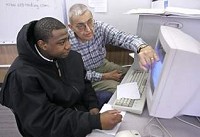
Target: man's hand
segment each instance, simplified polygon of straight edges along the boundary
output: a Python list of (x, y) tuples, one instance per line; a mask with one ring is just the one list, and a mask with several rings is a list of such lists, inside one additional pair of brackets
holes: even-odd
[(100, 114), (100, 118), (102, 129), (103, 130), (108, 130), (113, 129), (116, 125), (122, 121), (122, 116), (119, 111), (115, 110), (107, 110), (109, 111), (105, 111), (105, 112)]
[(98, 114), (99, 113), (99, 109), (97, 108), (93, 108), (89, 110), (90, 114), (93, 115)]
[(115, 70), (107, 73), (103, 73), (102, 79), (105, 80), (111, 80), (120, 81), (122, 76), (122, 72), (118, 70)]
[(142, 69), (147, 70), (151, 68), (154, 63), (154, 62), (159, 61), (159, 59), (153, 48), (151, 46), (147, 46), (143, 48), (142, 48), (139, 53), (138, 55), (139, 57), (139, 64)]

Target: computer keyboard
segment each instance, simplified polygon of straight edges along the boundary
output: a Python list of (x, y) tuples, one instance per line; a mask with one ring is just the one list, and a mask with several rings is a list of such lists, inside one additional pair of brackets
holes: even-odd
[(124, 83), (137, 82), (138, 88), (138, 89), (140, 93), (141, 98), (139, 99), (135, 99), (125, 98), (115, 99), (115, 100), (112, 106), (116, 109), (133, 113), (138, 114), (142, 114), (144, 108), (146, 97), (145, 89), (146, 85), (147, 77), (148, 77), (148, 73), (144, 71), (136, 70), (135, 70), (131, 67), (125, 76), (121, 83), (122, 84)]

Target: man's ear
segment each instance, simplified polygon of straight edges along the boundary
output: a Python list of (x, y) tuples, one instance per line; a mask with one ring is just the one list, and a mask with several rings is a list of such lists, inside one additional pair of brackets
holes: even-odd
[(38, 40), (37, 42), (37, 46), (38, 45), (40, 49), (45, 50), (47, 49), (47, 43), (42, 40)]

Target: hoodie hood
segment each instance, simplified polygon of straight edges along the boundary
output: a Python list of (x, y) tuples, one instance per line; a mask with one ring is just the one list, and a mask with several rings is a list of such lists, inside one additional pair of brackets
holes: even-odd
[(44, 64), (48, 64), (50, 63), (40, 57), (35, 48), (36, 42), (34, 36), (34, 28), (37, 22), (38, 21), (33, 21), (29, 23), (24, 25), (19, 32), (17, 36), (17, 48), (19, 57), (20, 57), (29, 62), (31, 62), (38, 65)]
[[(37, 52), (35, 48), (35, 44), (34, 32), (34, 28), (37, 22), (38, 21), (33, 21), (29, 23), (24, 25), (19, 32), (17, 36), (17, 46), (18, 56), (14, 61), (8, 71), (4, 79), (4, 80), (0, 93), (0, 103), (4, 105), (9, 106), (10, 105), (9, 98), (6, 103), (4, 99), (4, 92), (10, 93), (9, 92), (9, 84), (7, 81), (7, 79), (11, 73), (17, 69), (19, 69), (24, 66), (24, 63), (42, 69), (42, 68), (47, 70), (52, 67), (56, 68), (55, 67), (55, 63), (50, 62), (43, 59)], [(23, 62), (21, 61), (19, 60), (23, 60)]]

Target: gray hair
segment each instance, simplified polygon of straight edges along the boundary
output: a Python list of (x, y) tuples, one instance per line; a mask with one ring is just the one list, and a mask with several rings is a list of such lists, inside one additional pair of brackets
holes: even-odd
[(68, 17), (69, 15), (69, 22), (72, 23), (72, 19), (74, 16), (78, 16), (82, 15), (87, 11), (91, 12), (86, 5), (82, 4), (75, 4), (72, 6), (71, 7), (69, 10)]

